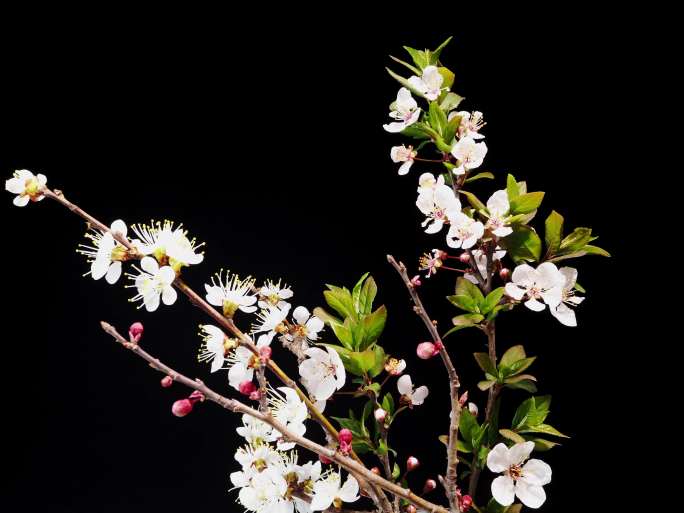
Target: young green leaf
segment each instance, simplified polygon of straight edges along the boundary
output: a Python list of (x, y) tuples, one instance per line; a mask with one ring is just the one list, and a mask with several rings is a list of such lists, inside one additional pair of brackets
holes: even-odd
[(514, 442), (515, 443), (524, 443), (526, 440), (520, 435), (514, 431), (507, 429), (500, 429), (499, 432), (503, 437)]
[(425, 98), (424, 94), (413, 86), (407, 79), (399, 75), (387, 67), (386, 69), (389, 75), (396, 80), (404, 87), (408, 89), (415, 95), (422, 98)]
[(433, 101), (434, 102), (430, 102), (429, 109), (429, 113), (430, 125), (436, 132), (442, 136), (444, 136), (447, 125), (448, 124), (446, 114), (442, 111), (437, 102)]
[(522, 225), (517, 225), (512, 227), (514, 231), (509, 235), (500, 239), (500, 243), (507, 251), (516, 264), (525, 262), (538, 261), (541, 255), (542, 244), (540, 238), (532, 228)]
[(485, 210), (486, 206), (472, 193), (464, 190), (459, 190), (459, 193), (465, 195), (468, 201), (472, 207), (476, 210)]
[(463, 277), (459, 277), (456, 282), (455, 293), (457, 295), (462, 295), (470, 297), (474, 301), (477, 306), (482, 305), (485, 299), (479, 287)]
[(438, 65), (440, 55), (443, 49), (448, 45), (451, 40), (453, 36), (450, 36), (441, 44), (434, 50), (427, 52), (428, 56), (429, 64), (434, 65)]
[(564, 220), (563, 216), (554, 210), (550, 214), (545, 221), (545, 242), (547, 249), (547, 258), (557, 253), (560, 248), (560, 243), (562, 236)]
[(459, 308), (466, 311), (473, 313), (479, 313), (479, 306), (472, 297), (464, 295), (453, 295), (446, 297), (450, 302)]
[(505, 292), (504, 287), (499, 287), (490, 292), (481, 304), (480, 310), (483, 314), (487, 314), (491, 312), (498, 304), (502, 298)]
[(522, 214), (526, 214), (534, 211), (539, 207), (544, 197), (544, 192), (538, 191), (540, 192), (532, 192), (520, 195), (510, 201), (510, 213), (515, 215)]
[(487, 353), (482, 352), (478, 352), (473, 354), (478, 364), (483, 371), (491, 376), (496, 377), (498, 374), (496, 366)]
[(365, 349), (377, 340), (383, 332), (387, 317), (387, 312), (386, 307), (382, 305), (372, 313), (365, 316), (361, 322), (364, 328), (365, 338), (359, 345), (359, 349)]
[(519, 187), (517, 182), (512, 174), (507, 174), (507, 186), (506, 188), (508, 196), (509, 202), (510, 202), (517, 198), (520, 194)]
[(421, 70), (427, 67), (430, 63), (429, 58), (425, 51), (419, 50), (406, 46), (402, 47), (408, 52), (412, 59), (415, 65)]
[(560, 432), (552, 426), (543, 423), (532, 426), (528, 426), (520, 430), (521, 433), (538, 433), (550, 435), (565, 438), (570, 438), (570, 437)]
[(569, 253), (582, 250), (590, 241), (596, 239), (592, 236), (592, 232), (591, 228), (582, 227), (578, 227), (561, 241), (559, 250), (565, 253)]
[(400, 59), (390, 55), (389, 57), (396, 62), (404, 66), (408, 69), (415, 75), (421, 75), (421, 70), (418, 68)]
[(495, 177), (493, 173), (489, 172), (481, 172), (467, 178), (465, 182), (468, 183), (478, 180), (483, 179), (494, 179)]
[[(451, 92), (447, 92), (440, 104), (440, 108), (445, 112), (449, 112), (457, 108), (463, 99), (464, 98), (455, 93)], [(460, 116), (456, 116), (459, 120), (460, 124)]]
[(526, 358), (526, 354), (523, 345), (515, 345), (506, 350), (501, 358), (500, 363), (501, 366), (507, 367), (511, 365), (521, 359)]
[(343, 318), (350, 317), (356, 317), (356, 311), (354, 308), (352, 296), (350, 291), (344, 287), (339, 287), (331, 285), (326, 285), (329, 290), (324, 291), (324, 297), (329, 306), (339, 313)]

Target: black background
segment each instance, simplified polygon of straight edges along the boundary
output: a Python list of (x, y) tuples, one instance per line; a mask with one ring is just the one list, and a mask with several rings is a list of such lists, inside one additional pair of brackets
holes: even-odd
[[(0, 170), (6, 179), (19, 167), (47, 174), (48, 183), (107, 224), (120, 216), (128, 223), (166, 217), (179, 221), (207, 245), (205, 262), (183, 273), (196, 290), (221, 266), (260, 278), (282, 277), (295, 288), (295, 305), (320, 306), (324, 282), (351, 286), (364, 271), (373, 272), (390, 315), (382, 344), (393, 353), (406, 357), (415, 383), (431, 386), (427, 403), (399, 421), (393, 438), (403, 460), (411, 453), (423, 461), (413, 486), (443, 470), (443, 448), (435, 437), (446, 432), (448, 394), (445, 373), (437, 360), (421, 361), (413, 356), (416, 343), (427, 338), (422, 326), (410, 311), (405, 290), (384, 257), (390, 252), (414, 268), (420, 252), (443, 245), (443, 237), (423, 235), (414, 203), (417, 175), (428, 167), (415, 165), (409, 176), (399, 177), (387, 153), (400, 139), (381, 130), (398, 86), (383, 72), (390, 53), (401, 57), (401, 44), (433, 48), (450, 34), (456, 35), (442, 59), (456, 74), (455, 91), (466, 97), (464, 108), (485, 112), (488, 153), (483, 169), (494, 171), (497, 182), (477, 182), (472, 188), (483, 197), (502, 186), (509, 171), (547, 195), (537, 223), (553, 208), (565, 215), (567, 227), (592, 226), (614, 258), (588, 257), (574, 262), (588, 298), (578, 310), (579, 328), (564, 328), (548, 314), (519, 310), (500, 319), (499, 347), (521, 343), (539, 359), (532, 370), (539, 379), (540, 392), (554, 395), (549, 422), (572, 436), (562, 447), (541, 455), (555, 470), (544, 511), (565, 511), (581, 490), (602, 485), (600, 469), (624, 464), (615, 436), (638, 384), (610, 379), (624, 369), (622, 348), (629, 337), (616, 328), (630, 322), (623, 276), (627, 268), (626, 223), (618, 220), (617, 210), (633, 193), (626, 156), (634, 118), (623, 106), (638, 93), (638, 76), (631, 27), (607, 33), (604, 19), (579, 16), (553, 17), (543, 24), (525, 16), (496, 25), (463, 21), (422, 26), (400, 15), (396, 22), (265, 27), (257, 26), (241, 35), (232, 30), (241, 20), (212, 24), (130, 20), (109, 26), (102, 17), (73, 29), (55, 29), (49, 21), (30, 18), (13, 24), (18, 34), (5, 57)], [(48, 201), (17, 210), (6, 193), (2, 206), (4, 318), (2, 423), (4, 427), (2, 497), (8, 512), (49, 506), (52, 512), (177, 511), (237, 511), (233, 493), (228, 494), (228, 474), (235, 470), (236, 418), (208, 404), (182, 420), (170, 415), (171, 402), (187, 393), (178, 386), (161, 390), (158, 376), (100, 332), (97, 321), (105, 318), (123, 330), (136, 319), (145, 323), (144, 346), (172, 366), (229, 394), (224, 374), (208, 375), (207, 367), (196, 362), (198, 324), (207, 320), (183, 299), (150, 315), (126, 303), (133, 291), (80, 277), (88, 268), (74, 250), (85, 228), (81, 221)], [(470, 354), (485, 347), (481, 333), (466, 331), (447, 340), (466, 387), (483, 410), (485, 395), (474, 388), (480, 374)], [(443, 329), (454, 312), (444, 299), (455, 276), (445, 273), (427, 282), (421, 291)], [(597, 509), (613, 500), (611, 489), (592, 500)], [(508, 413), (525, 395), (507, 392)], [(343, 413), (343, 403), (328, 410)], [(278, 349), (278, 361), (290, 358)]]

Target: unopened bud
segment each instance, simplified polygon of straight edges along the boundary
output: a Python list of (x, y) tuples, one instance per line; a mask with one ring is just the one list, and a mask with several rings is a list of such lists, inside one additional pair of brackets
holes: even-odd
[(407, 472), (410, 472), (417, 468), (420, 464), (419, 460), (416, 458), (412, 456), (411, 456), (407, 459), (406, 468)]
[(415, 506), (411, 504), (405, 508), (406, 513), (417, 513), (417, 510)]
[(381, 424), (384, 423), (385, 420), (387, 416), (387, 411), (382, 408), (377, 408), (374, 412), (374, 416), (377, 422)]
[(259, 354), (260, 360), (264, 363), (265, 363), (271, 358), (272, 354), (272, 350), (270, 346), (266, 346), (259, 349)]
[(352, 447), (353, 434), (350, 430), (345, 428), (345, 429), (340, 430), (338, 437), (339, 441), (339, 447), (340, 451), (344, 454), (350, 454)]
[(476, 417), (478, 416), (479, 410), (478, 406), (474, 403), (473, 402), (469, 402), (468, 405), (468, 409), (471, 414)]
[(423, 342), (417, 345), (416, 352), (419, 358), (427, 360), (439, 353), (439, 351), (432, 342)]
[(162, 378), (160, 383), (163, 388), (167, 388), (171, 387), (173, 383), (173, 378), (172, 380), (171, 376), (164, 376), (166, 377)]
[(463, 252), (459, 257), (460, 262), (464, 263), (468, 263), (470, 260), (470, 256), (467, 252)]
[(510, 275), (511, 275), (510, 269), (503, 267), (499, 272), (499, 276), (503, 281), (507, 281), (510, 279)]
[(431, 479), (427, 479), (424, 485), (423, 492), (425, 494), (435, 490), (435, 489), (437, 485), (435, 480)]
[(183, 417), (189, 414), (193, 409), (193, 402), (188, 399), (182, 399), (173, 403), (172, 408), (172, 414), (178, 417)]
[(205, 399), (205, 397), (203, 393), (197, 390), (196, 390), (192, 392), (188, 398), (193, 404), (199, 401), (199, 402), (203, 402)]
[(472, 499), (470, 495), (463, 495), (459, 501), (459, 505), (462, 513), (466, 512), (471, 508), (473, 503)]
[(444, 347), (443, 343), (439, 340), (438, 341), (434, 343), (435, 348), (437, 352), (441, 351), (445, 348)]
[(135, 322), (130, 326), (129, 331), (129, 337), (132, 342), (138, 343), (142, 336), (144, 331), (143, 325), (139, 322)]
[(448, 253), (442, 250), (435, 250), (435, 256), (440, 259), (442, 260), (446, 260), (448, 257)]
[(250, 396), (251, 394), (257, 390), (257, 388), (255, 384), (250, 380), (242, 381), (239, 385), (239, 392), (244, 395), (246, 396)]
[(411, 278), (410, 282), (413, 287), (418, 287), (422, 285), (422, 283), (419, 275), (416, 275), (412, 278)]
[(249, 399), (252, 400), (257, 401), (261, 399), (262, 395), (261, 391), (257, 389), (249, 394)]
[(468, 399), (468, 391), (465, 391), (459, 398), (459, 404), (462, 408), (465, 405)]
[(331, 464), (332, 462), (332, 460), (324, 455), (320, 454), (319, 455), (319, 461), (323, 464)]
[(370, 469), (371, 472), (377, 475), (381, 475), (381, 473), (380, 469), (376, 466)]

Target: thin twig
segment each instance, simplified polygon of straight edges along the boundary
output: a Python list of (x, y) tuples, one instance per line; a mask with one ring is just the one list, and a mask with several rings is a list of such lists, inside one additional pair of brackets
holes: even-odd
[(284, 438), (294, 443), (317, 454), (322, 455), (333, 461), (352, 474), (380, 488), (399, 496), (409, 502), (432, 513), (450, 513), (445, 508), (432, 503), (414, 494), (410, 489), (406, 489), (373, 473), (364, 466), (352, 458), (346, 456), (336, 450), (325, 447), (294, 433), (288, 428), (269, 414), (261, 412), (246, 405), (237, 400), (228, 398), (219, 394), (208, 387), (199, 379), (193, 380), (176, 371), (142, 349), (139, 344), (133, 343), (126, 339), (111, 325), (106, 322), (102, 321), (101, 326), (104, 331), (114, 338), (114, 340), (148, 362), (153, 369), (172, 377), (173, 380), (200, 392), (204, 395), (205, 399), (214, 402), (231, 412), (246, 414), (271, 426), (282, 434)]
[(442, 342), (435, 324), (431, 319), (425, 309), (416, 289), (411, 282), (404, 264), (395, 260), (393, 256), (388, 255), (387, 260), (399, 274), (408, 290), (414, 305), (414, 310), (423, 321), (427, 328), (434, 342), (439, 348), (440, 355), (448, 373), (450, 386), (451, 412), (447, 452), (448, 456), (445, 489), (452, 511), (460, 513), (460, 509), (456, 495), (458, 455), (457, 448), (458, 430), (461, 408), (459, 401), (459, 394), (460, 382), (455, 368), (447, 351)]

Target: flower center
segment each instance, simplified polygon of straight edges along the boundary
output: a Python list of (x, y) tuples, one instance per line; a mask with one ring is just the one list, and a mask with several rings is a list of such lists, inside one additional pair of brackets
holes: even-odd
[(300, 337), (306, 337), (308, 333), (308, 329), (303, 325), (298, 325), (293, 328), (293, 332), (295, 336)]
[(223, 303), (223, 312), (226, 317), (232, 317), (235, 313), (239, 307), (240, 306), (236, 303), (230, 300), (225, 299)]
[(40, 185), (37, 179), (34, 176), (33, 178), (27, 179), (25, 183), (25, 194), (33, 198), (39, 194), (40, 189)]
[(520, 465), (511, 465), (513, 466), (509, 467), (508, 472), (509, 476), (515, 480), (519, 479), (522, 475), (522, 469)]

